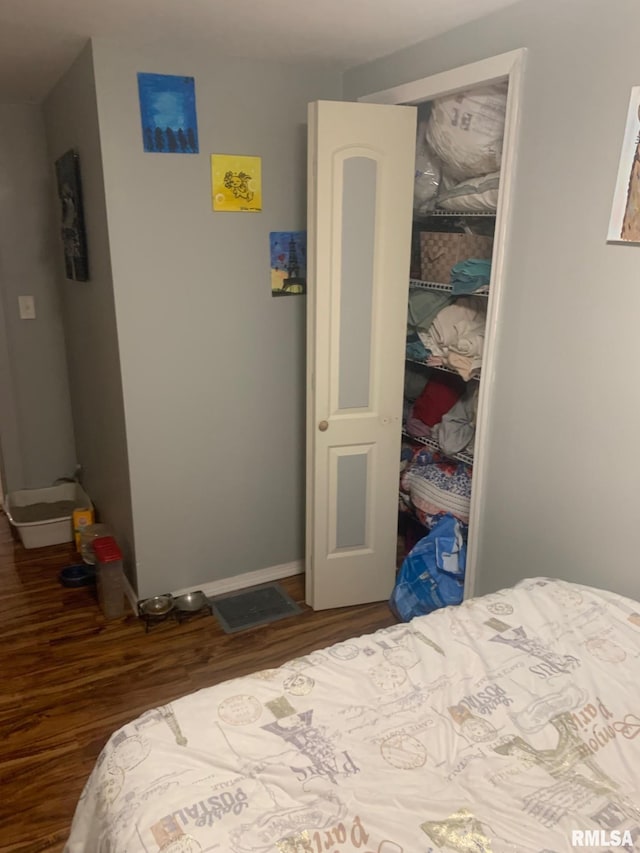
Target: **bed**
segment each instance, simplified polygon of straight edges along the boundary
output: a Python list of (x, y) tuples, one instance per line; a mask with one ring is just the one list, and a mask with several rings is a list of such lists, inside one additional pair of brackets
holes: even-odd
[(615, 594), (556, 580), (535, 577), (504, 590), (293, 659), (284, 665), (208, 688), (147, 712), (112, 735), (101, 754), (79, 800), (66, 853), (205, 853), (436, 853), (562, 853), (582, 844), (640, 850), (640, 605)]

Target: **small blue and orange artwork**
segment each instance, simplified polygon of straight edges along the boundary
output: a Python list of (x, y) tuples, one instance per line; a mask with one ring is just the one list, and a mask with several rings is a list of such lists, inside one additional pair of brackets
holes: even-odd
[(306, 261), (307, 257), (306, 236), (306, 231), (270, 232), (271, 282), (272, 296), (302, 295), (306, 293)]
[(192, 154), (199, 152), (194, 77), (148, 73), (137, 73), (143, 144), (144, 152)]

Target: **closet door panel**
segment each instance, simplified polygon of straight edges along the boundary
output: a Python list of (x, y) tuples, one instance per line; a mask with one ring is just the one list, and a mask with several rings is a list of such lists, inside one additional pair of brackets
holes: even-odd
[(307, 487), (307, 600), (316, 610), (388, 598), (394, 583), (403, 372), (415, 149), (416, 108), (335, 102), (316, 102), (309, 107), (308, 314)]

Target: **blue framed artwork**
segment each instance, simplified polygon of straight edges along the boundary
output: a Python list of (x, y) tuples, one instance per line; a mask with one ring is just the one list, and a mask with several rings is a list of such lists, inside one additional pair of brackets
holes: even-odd
[(144, 152), (193, 154), (199, 152), (194, 77), (146, 73), (137, 73)]

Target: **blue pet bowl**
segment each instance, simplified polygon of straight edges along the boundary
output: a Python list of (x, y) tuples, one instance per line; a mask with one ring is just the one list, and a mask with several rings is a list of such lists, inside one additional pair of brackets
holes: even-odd
[(79, 587), (89, 585), (95, 583), (95, 567), (84, 564), (66, 566), (62, 569), (59, 575), (59, 579), (62, 585), (66, 587)]

